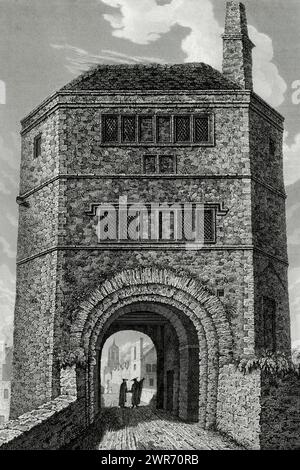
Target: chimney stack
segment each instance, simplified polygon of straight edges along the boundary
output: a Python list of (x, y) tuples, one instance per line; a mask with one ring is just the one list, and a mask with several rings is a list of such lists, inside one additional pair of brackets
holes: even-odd
[(254, 46), (248, 35), (248, 30), (245, 6), (242, 3), (234, 1), (227, 1), (226, 6), (225, 31), (223, 35), (223, 74), (229, 79), (238, 83), (242, 88), (251, 90), (253, 89), (252, 68), (252, 50)]

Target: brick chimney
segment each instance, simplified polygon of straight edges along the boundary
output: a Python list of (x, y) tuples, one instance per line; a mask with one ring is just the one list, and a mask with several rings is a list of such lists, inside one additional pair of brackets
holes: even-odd
[(245, 6), (241, 3), (234, 1), (226, 1), (225, 31), (223, 35), (223, 74), (229, 79), (237, 82), (245, 89), (253, 90), (252, 67), (252, 50), (254, 45), (249, 38)]

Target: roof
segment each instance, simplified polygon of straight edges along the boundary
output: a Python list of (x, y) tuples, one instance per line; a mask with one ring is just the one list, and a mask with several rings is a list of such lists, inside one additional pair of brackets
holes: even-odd
[(97, 90), (109, 91), (124, 90), (122, 91), (139, 90), (145, 91), (166, 90), (228, 90), (241, 89), (238, 84), (229, 80), (220, 72), (207, 64), (201, 63), (185, 63), (183, 64), (140, 64), (130, 65), (126, 64), (110, 65), (99, 65), (82, 74), (78, 77), (63, 87), (61, 91), (74, 91)]

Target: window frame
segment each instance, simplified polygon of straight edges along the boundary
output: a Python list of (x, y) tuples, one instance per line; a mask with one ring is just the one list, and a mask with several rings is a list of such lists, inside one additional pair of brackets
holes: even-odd
[[(142, 174), (147, 175), (157, 175), (158, 173), (158, 155), (156, 154), (147, 154), (149, 153), (142, 155), (142, 162), (141, 166), (142, 170)], [(145, 169), (145, 161), (148, 156), (148, 158), (150, 157), (155, 159), (155, 172), (146, 172)]]
[[(215, 122), (214, 113), (209, 113), (205, 112), (207, 113), (193, 113), (192, 118), (192, 141), (194, 145), (205, 146), (214, 146), (215, 144)], [(196, 137), (195, 132), (196, 127), (195, 123), (197, 118), (205, 118), (203, 117), (207, 118), (208, 124), (208, 141), (196, 141)]]
[[(120, 114), (120, 143), (123, 145), (129, 145), (136, 144), (138, 141), (138, 114), (135, 114), (129, 113), (127, 114)], [(135, 139), (131, 141), (124, 141), (124, 118), (134, 118), (135, 124), (134, 122), (135, 132)]]
[[(36, 159), (41, 157), (42, 151), (42, 133), (38, 133), (34, 138), (34, 158)], [(39, 154), (38, 151), (38, 141), (39, 143)]]
[[(155, 118), (154, 114), (137, 114), (138, 137), (138, 143), (144, 145), (151, 145), (155, 144), (156, 140), (155, 129)], [(141, 121), (143, 118), (147, 118), (151, 119), (152, 127), (152, 140), (150, 141), (143, 141), (141, 138)]]
[[(174, 114), (173, 118), (174, 118), (173, 128), (174, 138), (174, 143), (177, 144), (181, 144), (190, 145), (193, 141), (193, 129), (192, 125), (193, 117), (194, 116), (192, 112), (191, 114), (185, 113), (181, 113), (183, 114)], [(185, 141), (182, 141), (177, 139), (177, 135), (176, 122), (178, 118), (189, 118), (189, 140)]]
[[(120, 121), (121, 115), (119, 114), (109, 113), (105, 113), (101, 115), (101, 140), (104, 145), (109, 145), (111, 146), (115, 144), (120, 144)], [(105, 124), (106, 118), (110, 118), (116, 118), (117, 124), (117, 140), (109, 141), (105, 140)]]
[[(159, 145), (165, 146), (166, 145), (172, 145), (174, 142), (174, 135), (173, 137), (174, 131), (174, 122), (173, 115), (169, 113), (157, 113), (155, 116), (155, 129), (154, 127), (155, 135), (155, 143)], [(159, 132), (158, 131), (158, 122), (159, 118), (169, 118), (170, 126), (170, 140), (168, 141), (160, 141), (158, 137)]]
[[(190, 113), (185, 111), (177, 113), (176, 111), (165, 113), (160, 111), (156, 113), (154, 108), (153, 113), (149, 112), (116, 112), (118, 113), (111, 112), (101, 113), (101, 145), (106, 146), (117, 146), (126, 147), (135, 146), (154, 147), (173, 147), (177, 148), (184, 147), (211, 147), (215, 146), (215, 115), (214, 111), (199, 111)], [(190, 141), (176, 141), (176, 117), (190, 117)], [(199, 117), (207, 117), (208, 121), (208, 141), (198, 142), (195, 139), (195, 119)], [(131, 142), (124, 142), (123, 135), (123, 122), (122, 118), (127, 116), (135, 117), (136, 125), (135, 136), (135, 140)], [(117, 118), (117, 140), (113, 141), (105, 141), (105, 119), (108, 117), (113, 117)], [(170, 122), (170, 140), (163, 142), (158, 139), (158, 122), (159, 118), (169, 118)], [(142, 118), (151, 118), (152, 124), (152, 141), (141, 141), (141, 129), (140, 127)]]
[[(157, 166), (157, 173), (161, 175), (172, 175), (177, 173), (177, 162), (176, 155), (161, 154), (156, 157), (158, 157)], [(163, 157), (167, 157), (172, 158), (173, 162), (173, 172), (169, 173), (171, 172), (165, 173), (161, 172), (161, 161)]]

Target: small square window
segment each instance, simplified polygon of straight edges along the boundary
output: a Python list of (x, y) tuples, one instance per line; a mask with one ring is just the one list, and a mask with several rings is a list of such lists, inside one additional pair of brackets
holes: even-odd
[(41, 156), (41, 134), (37, 136), (36, 136), (34, 140), (34, 157), (37, 158)]
[(157, 127), (157, 141), (160, 143), (169, 143), (171, 138), (171, 120), (170, 116), (158, 116), (157, 119), (156, 123)]
[(122, 142), (126, 143), (135, 142), (136, 140), (136, 117), (134, 116), (122, 116)]
[(103, 142), (117, 142), (118, 140), (118, 116), (116, 115), (105, 115), (107, 116), (103, 116), (103, 125), (102, 129), (103, 133)]
[(143, 172), (149, 174), (158, 172), (157, 171), (157, 157), (154, 155), (145, 155), (143, 158)]
[(153, 127), (153, 117), (151, 116), (140, 116), (139, 119), (139, 138), (140, 142), (153, 142), (154, 138)]
[(190, 116), (175, 116), (175, 141), (178, 142), (190, 142), (191, 138), (190, 123)]
[(166, 174), (170, 174), (175, 173), (175, 157), (173, 156), (165, 155), (161, 155), (163, 156), (159, 156), (159, 173)]
[(217, 297), (220, 298), (224, 297), (225, 294), (224, 289), (220, 289), (222, 288), (218, 289), (217, 290)]
[(194, 119), (194, 142), (199, 143), (208, 143), (210, 138), (209, 133), (209, 116), (196, 116)]

